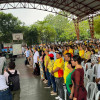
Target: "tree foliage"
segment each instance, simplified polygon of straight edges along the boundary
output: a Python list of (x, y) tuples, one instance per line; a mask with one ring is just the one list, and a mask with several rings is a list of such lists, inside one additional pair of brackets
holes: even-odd
[[(54, 15), (50, 14), (45, 17), (43, 21), (38, 21), (32, 25), (30, 26), (25, 26), (25, 24), (11, 14), (6, 14), (2, 12), (0, 12), (0, 42), (11, 42), (12, 40), (12, 33), (23, 33), (24, 37), (24, 42), (25, 42), (29, 45), (43, 43), (48, 43), (58, 41), (66, 41), (73, 40), (73, 41), (77, 39), (74, 25), (73, 20), (70, 19), (66, 17), (59, 15)], [(84, 40), (90, 38), (91, 38), (89, 26), (89, 24), (87, 20), (79, 23), (79, 30), (80, 36), (80, 40)], [(95, 36), (96, 38), (100, 38), (100, 16), (98, 16), (94, 18), (94, 24)], [(69, 13), (68, 16), (71, 16)], [(58, 12), (61, 13), (63, 12)]]
[(0, 42), (11, 42), (12, 40), (12, 33), (19, 32), (21, 32), (22, 28), (21, 30), (21, 26), (23, 23), (19, 20), (17, 20), (19, 19), (15, 17), (11, 14), (6, 14), (2, 12), (0, 12)]

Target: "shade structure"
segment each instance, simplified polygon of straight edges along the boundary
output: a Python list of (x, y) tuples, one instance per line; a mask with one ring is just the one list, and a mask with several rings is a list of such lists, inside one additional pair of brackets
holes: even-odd
[[(10, 3), (33, 3), (37, 4), (44, 5), (56, 8), (66, 12), (70, 12), (69, 13), (74, 15), (80, 19), (85, 19), (92, 14), (99, 14), (100, 8), (100, 0), (0, 0), (0, 4), (6, 4), (5, 6), (0, 8), (2, 11), (6, 5)], [(13, 7), (14, 9), (18, 7), (16, 6)], [(26, 6), (23, 4), (24, 6), (23, 8)], [(45, 10), (49, 11), (46, 9), (45, 9)], [(65, 15), (66, 17), (66, 14)]]

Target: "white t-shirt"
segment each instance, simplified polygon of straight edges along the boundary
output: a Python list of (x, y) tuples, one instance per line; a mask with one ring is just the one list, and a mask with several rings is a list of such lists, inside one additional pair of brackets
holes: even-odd
[(3, 90), (8, 88), (8, 86), (6, 84), (6, 80), (4, 75), (0, 75), (0, 90)]
[(22, 47), (22, 51), (24, 54), (25, 50), (25, 49), (26, 48)]
[(39, 57), (39, 55), (38, 51), (36, 51), (33, 57), (34, 61), (34, 63), (37, 63), (37, 57)]
[[(100, 64), (98, 64), (97, 73), (97, 78), (100, 78)], [(100, 84), (100, 81), (97, 83)]]
[[(4, 76), (5, 76), (7, 82), (8, 82), (8, 78), (9, 76), (8, 72), (4, 72)], [(15, 70), (9, 70), (10, 73), (14, 74), (15, 72)], [(17, 74), (20, 74), (18, 70), (17, 69)]]
[(31, 51), (27, 50), (25, 52), (26, 57), (29, 57), (30, 56), (30, 52)]

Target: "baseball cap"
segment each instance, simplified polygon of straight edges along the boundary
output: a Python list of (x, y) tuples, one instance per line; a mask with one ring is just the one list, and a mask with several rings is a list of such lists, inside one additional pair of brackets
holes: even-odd
[(53, 58), (54, 56), (52, 53), (48, 55), (49, 57)]

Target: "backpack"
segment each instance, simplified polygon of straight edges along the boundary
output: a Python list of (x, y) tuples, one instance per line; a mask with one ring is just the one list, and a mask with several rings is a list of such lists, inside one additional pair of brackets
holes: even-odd
[(20, 89), (20, 85), (19, 74), (17, 74), (17, 70), (16, 69), (14, 74), (13, 74), (9, 71), (7, 69), (8, 75), (9, 73), (8, 80), (8, 85), (10, 90), (12, 91), (16, 91)]

